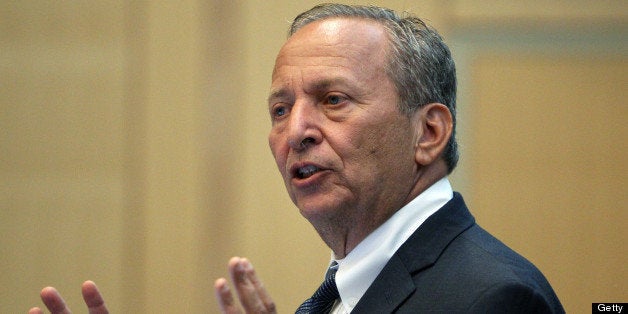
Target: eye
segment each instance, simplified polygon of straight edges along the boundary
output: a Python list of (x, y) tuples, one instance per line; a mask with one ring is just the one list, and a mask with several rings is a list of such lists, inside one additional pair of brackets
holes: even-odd
[(287, 110), (286, 106), (281, 104), (278, 104), (274, 106), (271, 111), (271, 114), (273, 118), (279, 118), (287, 114)]
[(334, 94), (327, 96), (326, 101), (327, 104), (334, 105), (339, 105), (347, 98), (340, 95)]

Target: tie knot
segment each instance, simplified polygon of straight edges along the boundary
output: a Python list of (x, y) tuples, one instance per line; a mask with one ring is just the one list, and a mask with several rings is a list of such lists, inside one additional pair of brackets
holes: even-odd
[(325, 280), (317, 290), (312, 297), (307, 300), (297, 309), (296, 314), (308, 314), (329, 313), (336, 299), (339, 299), (339, 294), (335, 280), (335, 276), (338, 269), (338, 264), (334, 261), (330, 266), (325, 276)]
[(338, 270), (339, 266), (337, 262), (335, 261), (333, 261), (330, 265), (325, 275), (325, 278), (327, 281), (330, 277), (334, 277), (335, 279), (335, 275)]

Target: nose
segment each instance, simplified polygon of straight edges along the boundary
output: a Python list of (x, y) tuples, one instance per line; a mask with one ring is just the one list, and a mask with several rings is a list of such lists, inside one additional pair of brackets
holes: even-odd
[(291, 148), (298, 151), (306, 150), (308, 148), (321, 142), (322, 138), (322, 134), (320, 128), (320, 119), (315, 105), (303, 102), (294, 104), (291, 110), (288, 123), (287, 134), (288, 143)]

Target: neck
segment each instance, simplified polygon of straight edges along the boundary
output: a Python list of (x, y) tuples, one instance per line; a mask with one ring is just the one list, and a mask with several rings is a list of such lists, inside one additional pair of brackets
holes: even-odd
[(363, 240), (386, 221), (400, 209), (441, 179), (447, 175), (446, 167), (443, 163), (441, 167), (438, 163), (430, 167), (426, 167), (421, 170), (414, 184), (407, 195), (402, 202), (395, 204), (390, 204), (385, 208), (375, 209), (369, 208), (359, 211), (345, 211), (339, 210), (339, 212), (354, 212), (358, 214), (350, 216), (342, 214), (335, 215), (331, 217), (320, 217), (317, 219), (310, 219), (310, 222), (317, 231), (322, 239), (333, 252), (336, 259), (341, 259), (345, 257)]

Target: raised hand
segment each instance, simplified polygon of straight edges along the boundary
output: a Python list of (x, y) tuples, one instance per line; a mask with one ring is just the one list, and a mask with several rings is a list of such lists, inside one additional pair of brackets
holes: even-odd
[[(94, 282), (90, 281), (87, 281), (82, 284), (82, 292), (83, 298), (88, 308), (88, 314), (109, 314), (103, 299)], [(71, 314), (70, 309), (66, 306), (65, 302), (57, 290), (52, 287), (46, 287), (41, 291), (40, 296), (46, 307), (52, 314)], [(28, 314), (43, 314), (44, 312), (38, 307), (34, 307), (29, 310)]]
[(229, 273), (237, 294), (240, 304), (236, 303), (231, 290), (226, 279), (222, 278), (217, 279), (214, 284), (216, 294), (222, 313), (229, 314), (254, 313), (276, 313), (276, 308), (274, 303), (262, 283), (258, 278), (252, 265), (246, 258), (234, 257), (228, 263)]

